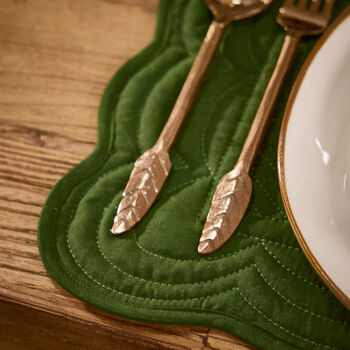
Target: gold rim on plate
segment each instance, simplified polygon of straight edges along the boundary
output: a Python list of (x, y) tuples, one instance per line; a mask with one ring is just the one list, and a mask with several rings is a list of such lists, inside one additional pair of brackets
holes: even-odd
[(291, 91), (285, 110), (279, 137), (278, 150), (278, 170), (279, 182), (282, 198), (286, 212), (296, 237), (303, 251), (313, 267), (324, 282), (341, 302), (350, 310), (350, 300), (334, 282), (321, 266), (313, 254), (299, 228), (293, 213), (288, 197), (285, 180), (284, 158), (286, 136), (290, 114), (301, 85), (308, 70), (315, 57), (328, 39), (335, 30), (350, 14), (350, 6), (348, 6), (333, 22), (324, 33), (318, 41), (307, 58), (299, 73)]

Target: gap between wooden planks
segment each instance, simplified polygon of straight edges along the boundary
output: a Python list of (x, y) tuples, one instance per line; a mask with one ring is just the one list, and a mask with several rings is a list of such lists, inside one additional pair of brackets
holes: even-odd
[(70, 169), (92, 152), (97, 138), (97, 111), (104, 88), (117, 69), (150, 42), (155, 26), (158, 0), (2, 0), (0, 15), (0, 291), (0, 348), (6, 350), (29, 349), (107, 349), (111, 348), (132, 349), (253, 349), (241, 341), (223, 332), (203, 327), (173, 326), (136, 322), (109, 315), (93, 308), (71, 296), (49, 278), (40, 260), (37, 245), (37, 224), (42, 205), (54, 184)]

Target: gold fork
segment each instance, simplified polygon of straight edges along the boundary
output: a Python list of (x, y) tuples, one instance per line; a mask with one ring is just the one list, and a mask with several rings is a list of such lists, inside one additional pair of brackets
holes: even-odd
[(278, 59), (275, 68), (267, 86), (237, 162), (233, 170), (222, 177), (217, 186), (198, 247), (198, 253), (203, 254), (211, 253), (216, 250), (226, 242), (234, 232), (244, 216), (250, 200), (252, 191), (252, 183), (249, 173), (250, 168), (264, 133), (271, 111), (276, 99), (301, 37), (305, 35), (317, 35), (324, 31), (328, 23), (333, 5), (335, 0), (312, 0), (308, 6), (309, 0), (285, 0), (277, 16), (276, 20), (287, 33)]
[(130, 229), (143, 218), (152, 205), (161, 189), (171, 169), (171, 163), (168, 152), (193, 102), (202, 80), (216, 49), (224, 30), (228, 23), (255, 15), (267, 8), (272, 0), (205, 0), (207, 5), (214, 15), (214, 18), (209, 28), (206, 36), (189, 73), (172, 111), (155, 145), (140, 156), (136, 161), (128, 182), (125, 189), (115, 217), (113, 226), (111, 230), (114, 235), (119, 235)]

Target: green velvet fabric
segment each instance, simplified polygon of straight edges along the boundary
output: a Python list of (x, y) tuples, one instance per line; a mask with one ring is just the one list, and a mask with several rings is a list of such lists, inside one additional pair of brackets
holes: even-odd
[[(350, 314), (325, 286), (314, 271), (301, 251), (286, 217), (279, 190), (276, 165), (276, 149), (283, 111), (292, 83), (305, 58), (317, 39), (305, 38), (299, 47), (297, 56), (274, 111), (268, 132), (252, 170), (253, 194), (247, 213), (234, 236), (218, 252), (204, 258), (197, 254), (197, 245), (217, 182), (235, 163), (280, 50), (285, 33), (274, 21), (281, 2), (276, 0), (270, 8), (258, 16), (232, 23), (228, 27), (202, 85), (199, 94), (171, 151), (173, 169), (152, 209), (135, 229), (118, 239), (109, 233), (115, 212), (135, 159), (154, 144), (170, 112), (212, 18), (203, 0), (161, 0), (155, 38), (151, 45), (121, 68), (109, 84), (103, 97), (99, 113), (99, 134), (96, 149), (90, 156), (60, 180), (50, 195), (43, 209), (39, 226), (39, 248), (45, 267), (55, 280), (74, 295), (90, 304), (112, 313), (137, 320), (166, 323), (203, 325), (223, 329), (262, 349), (350, 349)], [(349, 4), (349, 0), (337, 0), (334, 17)]]

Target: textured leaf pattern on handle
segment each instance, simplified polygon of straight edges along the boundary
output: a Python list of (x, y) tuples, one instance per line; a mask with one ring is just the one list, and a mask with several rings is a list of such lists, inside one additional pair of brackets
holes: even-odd
[(130, 229), (135, 223), (140, 221), (152, 205), (161, 189), (168, 175), (172, 165), (169, 156), (168, 152), (161, 148), (155, 146), (140, 156), (136, 161), (132, 172), (123, 194), (123, 198), (118, 207), (117, 214), (114, 219), (114, 223), (111, 232), (116, 235), (120, 234)]
[(235, 231), (245, 213), (249, 203), (252, 191), (252, 181), (245, 169), (238, 166), (227, 174), (220, 180), (213, 197), (212, 203), (207, 218), (200, 240), (198, 251), (201, 254), (207, 254), (213, 252), (225, 243)]

